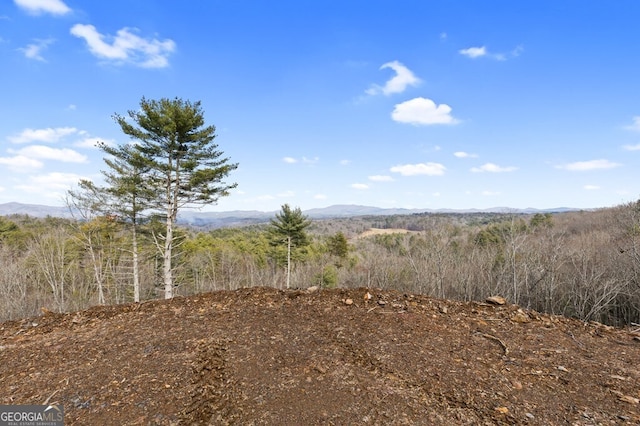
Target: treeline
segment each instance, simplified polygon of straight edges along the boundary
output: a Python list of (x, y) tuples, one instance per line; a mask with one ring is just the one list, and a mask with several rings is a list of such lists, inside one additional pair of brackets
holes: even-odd
[[(545, 312), (618, 325), (640, 323), (640, 202), (597, 211), (526, 215), (512, 214), (473, 216), (431, 214), (314, 221), (308, 229), (309, 242), (288, 253), (284, 245), (275, 243), (267, 225), (222, 229), (204, 232), (182, 227), (176, 228), (173, 264), (175, 295), (187, 295), (209, 291), (255, 286), (285, 287), (287, 280), (287, 256), (291, 256), (290, 287), (365, 287), (389, 289), (461, 300), (481, 300), (491, 295), (500, 295), (521, 306)], [(57, 311), (79, 310), (97, 304), (115, 304), (133, 302), (131, 235), (124, 224), (109, 216), (80, 221), (52, 218), (38, 219), (22, 216), (0, 217), (0, 321), (40, 314), (41, 308)], [(163, 258), (157, 244), (163, 223), (152, 221), (141, 226), (138, 233), (139, 285), (141, 300), (160, 298), (163, 292)], [(372, 227), (384, 229), (401, 228), (404, 232), (380, 233), (361, 238), (362, 232)]]

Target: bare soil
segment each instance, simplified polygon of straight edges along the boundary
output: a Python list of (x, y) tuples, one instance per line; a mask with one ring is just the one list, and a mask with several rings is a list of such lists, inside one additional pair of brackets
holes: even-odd
[(631, 329), (625, 330), (522, 310), (516, 306), (455, 302), (373, 289), (299, 290), (284, 291), (271, 288), (252, 288), (135, 304), (99, 307), (67, 315), (48, 312), (39, 317), (0, 324), (0, 404), (63, 404), (66, 425), (205, 425), (210, 424), (279, 425), (640, 425), (640, 337)]

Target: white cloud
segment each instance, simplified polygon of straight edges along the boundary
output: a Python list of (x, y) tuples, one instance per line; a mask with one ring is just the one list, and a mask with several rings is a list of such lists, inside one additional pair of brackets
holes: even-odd
[(11, 171), (16, 172), (29, 172), (43, 167), (43, 163), (35, 159), (20, 155), (12, 157), (0, 157), (0, 165), (4, 165), (8, 167)]
[(293, 197), (295, 196), (295, 192), (291, 191), (292, 190), (288, 190), (281, 193), (277, 194), (278, 197), (283, 198), (288, 198)]
[(465, 49), (463, 49), (459, 50), (459, 53), (470, 58), (476, 58), (484, 56), (488, 53), (487, 52), (485, 45), (480, 47), (472, 47)]
[(84, 148), (97, 148), (97, 143), (100, 142), (104, 143), (108, 146), (116, 146), (117, 142), (112, 139), (107, 139), (95, 137), (88, 136), (84, 138), (77, 141), (73, 143), (74, 146)]
[(428, 162), (429, 163), (408, 164), (391, 167), (390, 171), (394, 173), (399, 173), (404, 176), (426, 175), (431, 176), (439, 176), (444, 174), (446, 169), (444, 165), (438, 163)]
[(54, 39), (46, 39), (44, 40), (35, 40), (35, 43), (29, 44), (23, 48), (19, 48), (18, 50), (23, 52), (26, 58), (37, 60), (43, 62), (47, 62), (44, 58), (41, 53), (45, 49), (54, 42)]
[(396, 105), (391, 115), (394, 121), (416, 125), (452, 124), (455, 124), (459, 121), (450, 115), (452, 108), (445, 104), (436, 105), (434, 101), (422, 97), (418, 97)]
[(633, 124), (624, 127), (628, 130), (636, 131), (640, 131), (640, 116), (635, 116), (632, 118)]
[(87, 157), (71, 149), (66, 148), (58, 149), (40, 145), (32, 145), (19, 150), (15, 153), (22, 156), (34, 159), (45, 159), (76, 163), (83, 163), (87, 161)]
[(594, 185), (585, 185), (583, 188), (586, 190), (596, 190), (600, 189), (600, 186)]
[(308, 164), (315, 164), (319, 162), (319, 157), (315, 157), (310, 159), (311, 158), (303, 157), (302, 158), (302, 162)]
[(339, 164), (343, 166), (347, 166), (347, 165), (351, 164), (351, 160), (346, 160), (346, 159), (344, 160), (340, 160)]
[(37, 141), (42, 142), (54, 143), (65, 137), (65, 136), (78, 133), (78, 129), (71, 127), (63, 127), (61, 128), (32, 129), (28, 128), (24, 130), (19, 134), (8, 138), (10, 142), (17, 143), (28, 143)]
[(66, 192), (78, 183), (82, 179), (88, 179), (87, 177), (72, 173), (54, 172), (42, 175), (30, 176), (28, 180), (25, 184), (16, 186), (16, 189), (31, 193), (41, 194), (45, 197), (52, 198), (62, 198)]
[(291, 164), (297, 163), (297, 160), (295, 158), (291, 157), (285, 157), (281, 160), (286, 163)]
[(401, 93), (406, 90), (407, 87), (412, 86), (416, 86), (422, 81), (414, 75), (410, 70), (398, 61), (393, 61), (384, 64), (380, 67), (381, 71), (383, 69), (389, 68), (395, 71), (396, 75), (386, 82), (384, 86), (374, 85), (365, 91), (369, 95), (375, 95), (379, 94), (390, 95), (396, 93)]
[(49, 13), (55, 15), (63, 15), (72, 11), (62, 0), (13, 0), (16, 5), (29, 13), (37, 15), (43, 13)]
[(373, 176), (368, 176), (368, 179), (372, 181), (381, 182), (389, 182), (394, 180), (391, 176), (383, 175), (371, 175)]
[(475, 167), (470, 170), (473, 172), (487, 172), (494, 173), (509, 172), (517, 170), (517, 167), (510, 166), (508, 167), (502, 167), (497, 165), (493, 163), (487, 163), (479, 167)]
[(640, 150), (640, 144), (635, 144), (637, 145), (624, 145), (623, 148), (624, 150), (631, 151), (636, 151)]
[(116, 36), (106, 36), (99, 33), (93, 25), (76, 24), (70, 29), (71, 34), (85, 40), (91, 52), (97, 57), (113, 61), (116, 63), (130, 63), (145, 68), (161, 68), (169, 66), (168, 57), (175, 49), (175, 42), (169, 39), (162, 41), (155, 39), (144, 39), (133, 33), (131, 29), (125, 28), (118, 30)]
[(495, 53), (489, 52), (486, 46), (472, 47), (464, 49), (460, 49), (458, 52), (462, 55), (472, 59), (483, 57), (488, 57), (500, 61), (505, 61), (509, 57), (513, 58), (519, 56), (524, 50), (523, 46), (519, 45), (514, 48), (514, 49), (507, 53)]
[(586, 171), (597, 170), (610, 169), (615, 168), (621, 166), (621, 164), (612, 162), (608, 160), (602, 159), (594, 160), (580, 162), (568, 163), (570, 164), (556, 166), (556, 168), (571, 171)]
[(461, 151), (457, 151), (459, 152), (454, 152), (453, 156), (460, 158), (476, 158), (479, 156), (476, 154), (474, 154)]
[(357, 183), (353, 183), (355, 184), (351, 184), (351, 187), (358, 190), (364, 190), (369, 189), (369, 186), (367, 184)]

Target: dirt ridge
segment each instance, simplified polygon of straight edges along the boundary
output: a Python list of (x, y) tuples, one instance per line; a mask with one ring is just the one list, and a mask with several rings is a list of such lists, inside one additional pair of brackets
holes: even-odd
[(175, 425), (239, 424), (246, 425), (344, 425), (349, 424), (468, 425), (549, 425), (640, 424), (640, 335), (635, 330), (614, 328), (531, 311), (506, 303), (503, 307), (483, 302), (459, 302), (377, 289), (289, 290), (259, 287), (133, 304), (95, 307), (84, 311), (64, 314), (45, 312), (42, 316), (0, 324), (0, 404), (61, 403), (65, 409), (65, 424)]

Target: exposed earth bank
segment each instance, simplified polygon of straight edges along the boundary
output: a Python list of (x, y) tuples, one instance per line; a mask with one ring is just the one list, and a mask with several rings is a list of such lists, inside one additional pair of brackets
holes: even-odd
[(455, 302), (373, 289), (299, 290), (284, 291), (271, 288), (252, 288), (135, 304), (99, 307), (71, 314), (45, 313), (39, 317), (0, 324), (0, 404), (63, 404), (66, 425), (196, 425), (200, 424), (277, 425), (579, 425), (640, 424), (640, 334), (632, 329), (620, 329), (522, 310), (518, 306)]

